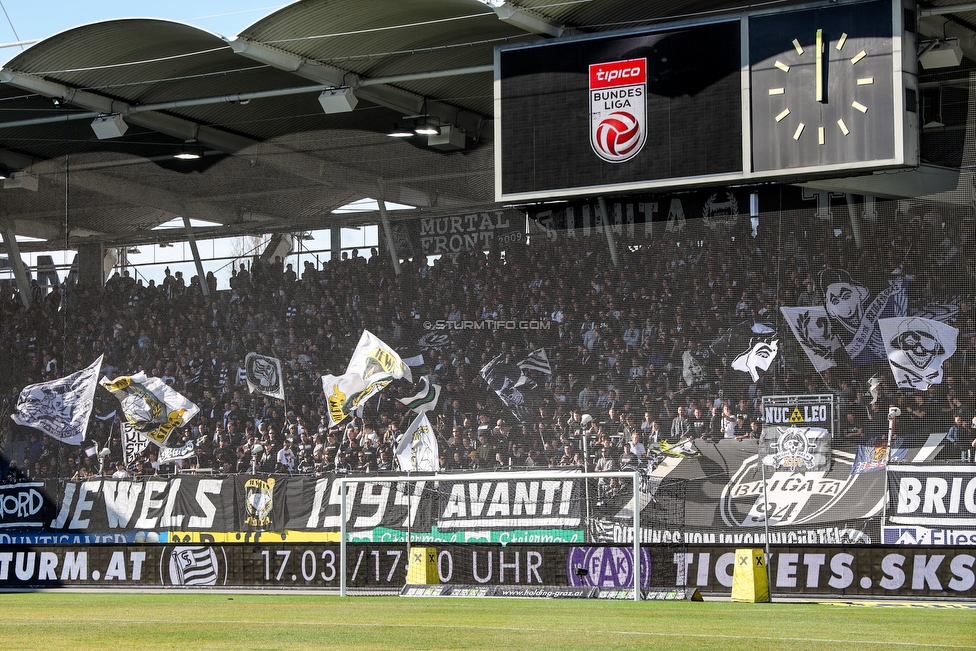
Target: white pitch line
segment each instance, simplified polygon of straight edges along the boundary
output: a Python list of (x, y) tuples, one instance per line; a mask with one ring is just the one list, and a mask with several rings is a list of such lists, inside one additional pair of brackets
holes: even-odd
[[(452, 630), (497, 631), (520, 633), (552, 633), (552, 629), (544, 628), (458, 625), (440, 625), (428, 623), (409, 624), (397, 623), (366, 623), (330, 622), (299, 620), (289, 622), (278, 619), (273, 621), (233, 620), (182, 620), (178, 621), (181, 626), (200, 624), (256, 625), (277, 627), (290, 624), (309, 626), (360, 628), (436, 628)], [(797, 637), (772, 637), (763, 634), (763, 641), (806, 642), (852, 645), (900, 646), (918, 648), (968, 649), (976, 649), (976, 645), (959, 645), (913, 642)], [(561, 629), (563, 633), (595, 635), (648, 636), (666, 638), (683, 638), (729, 640), (753, 640), (756, 636), (698, 633), (665, 633), (661, 632), (579, 629)], [(21, 620), (5, 618), (4, 625), (35, 626), (44, 621), (58, 622), (62, 627), (73, 624), (61, 618), (42, 620), (36, 618)], [(173, 625), (174, 619), (141, 619), (137, 620), (124, 620), (126, 624), (141, 625), (152, 624)], [(80, 624), (110, 624), (117, 626), (123, 622), (117, 619), (94, 619), (74, 620)]]

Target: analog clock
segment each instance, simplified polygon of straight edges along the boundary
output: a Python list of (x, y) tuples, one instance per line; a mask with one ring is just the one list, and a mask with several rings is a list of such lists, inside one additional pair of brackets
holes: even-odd
[(888, 0), (843, 5), (833, 4), (817, 8), (751, 18), (749, 22), (750, 60), (750, 84), (753, 166), (755, 171), (852, 165), (895, 158), (895, 129), (893, 91), (892, 3)]

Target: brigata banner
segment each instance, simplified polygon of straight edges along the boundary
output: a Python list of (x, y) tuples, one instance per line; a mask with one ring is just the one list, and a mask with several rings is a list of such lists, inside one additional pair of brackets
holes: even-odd
[[(339, 544), (266, 544), (236, 545), (183, 543), (159, 545), (128, 545), (108, 544), (85, 547), (56, 545), (8, 546), (0, 549), (0, 590), (69, 587), (178, 587), (232, 587), (307, 589), (338, 589), (343, 571)], [(696, 589), (710, 596), (730, 596), (735, 562), (734, 546), (642, 547), (638, 565), (629, 546), (600, 545), (590, 546), (552, 545), (446, 544), (435, 546), (437, 575), (442, 585), (534, 589), (580, 587), (623, 590), (631, 586), (639, 566), (641, 590)], [(768, 562), (772, 595), (793, 596), (976, 600), (976, 557), (968, 547), (913, 548), (785, 546), (775, 549)], [(350, 543), (344, 571), (347, 584), (352, 590), (399, 592), (406, 583), (408, 552), (405, 544)]]

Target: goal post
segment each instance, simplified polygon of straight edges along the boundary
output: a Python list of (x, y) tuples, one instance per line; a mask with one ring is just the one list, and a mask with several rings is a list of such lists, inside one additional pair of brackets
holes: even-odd
[[(559, 540), (558, 529), (575, 523), (577, 531), (588, 526), (595, 505), (600, 504), (599, 495), (590, 495), (589, 485), (594, 484), (599, 494), (630, 487), (633, 535), (630, 564), (631, 584), (625, 587), (633, 590), (633, 601), (642, 600), (641, 577), (650, 574), (649, 557), (641, 552), (640, 495), (642, 470), (605, 472), (583, 472), (567, 470), (476, 472), (344, 477), (339, 480), (340, 530), (340, 596), (349, 596), (350, 561), (349, 547), (354, 535), (350, 530), (350, 491), (359, 490), (404, 491), (402, 502), (407, 510), (406, 529), (401, 541), (409, 548), (416, 544), (437, 547), (437, 539), (432, 533), (444, 536), (436, 527), (452, 531), (453, 535), (440, 539), (464, 542), (473, 539), (487, 542), (494, 538), (500, 539), (503, 550), (507, 540), (544, 539), (545, 535), (527, 535), (524, 516), (531, 515), (540, 527), (547, 526), (558, 534), (551, 537)], [(432, 502), (426, 505), (434, 514), (431, 518), (437, 524), (419, 532), (409, 529), (425, 497)], [(586, 537), (574, 535), (573, 539), (583, 545)], [(502, 568), (515, 566), (499, 561)], [(492, 535), (486, 536), (486, 528), (492, 528)], [(461, 516), (449, 522), (449, 516)], [(524, 572), (533, 570), (530, 564)], [(518, 577), (519, 567), (513, 570)], [(424, 495), (416, 496), (417, 489)]]

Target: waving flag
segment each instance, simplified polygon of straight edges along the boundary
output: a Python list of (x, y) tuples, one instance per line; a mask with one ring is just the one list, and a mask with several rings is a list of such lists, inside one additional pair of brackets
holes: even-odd
[(768, 371), (776, 357), (779, 349), (779, 342), (774, 329), (766, 324), (757, 322), (751, 323), (746, 322), (733, 327), (724, 338), (726, 345), (723, 354), (731, 358), (730, 367), (735, 370), (749, 374), (753, 382), (759, 381), (759, 370)]
[(425, 413), (421, 413), (407, 429), (398, 444), (396, 455), (402, 471), (434, 472), (438, 471), (438, 461), (439, 453), (437, 440), (430, 423)]
[(365, 329), (347, 367), (346, 376), (353, 374), (358, 375), (366, 386), (357, 400), (357, 405), (365, 404), (372, 396), (378, 393), (395, 379), (405, 379), (412, 382), (412, 374), (410, 368), (403, 362), (398, 353), (373, 334)]
[(821, 372), (837, 365), (836, 356), (839, 349), (843, 348), (843, 342), (832, 332), (830, 319), (825, 309), (821, 305), (811, 307), (780, 307), (785, 320), (816, 371)]
[(325, 395), (328, 408), (329, 420), (329, 426), (333, 427), (337, 425), (350, 415), (360, 406), (363, 395), (367, 387), (365, 383), (359, 375), (354, 373), (347, 373), (341, 376), (336, 376), (328, 374), (322, 377), (323, 390)]
[(941, 383), (943, 375), (943, 362), (956, 352), (958, 330), (944, 323), (930, 319), (917, 317), (881, 318), (878, 323), (884, 342), (888, 361), (898, 387), (915, 389), (926, 391), (931, 385)]
[(103, 378), (100, 384), (114, 395), (120, 401), (125, 419), (133, 428), (158, 446), (164, 446), (173, 430), (186, 424), (199, 412), (199, 407), (156, 377), (149, 377), (143, 372), (130, 376), (125, 376), (110, 380)]
[(89, 419), (93, 406), (94, 394), (103, 357), (99, 356), (89, 367), (62, 378), (25, 387), (21, 393), (14, 411), (10, 417), (18, 424), (36, 429), (46, 435), (72, 445), (80, 445), (86, 434)]
[(508, 362), (503, 359), (504, 352), (487, 363), (480, 371), (482, 377), (519, 422), (525, 422), (530, 419), (534, 412), (532, 403), (537, 385), (534, 381), (529, 380), (520, 382), (524, 376), (517, 364)]
[(398, 401), (419, 414), (435, 409), (440, 396), (441, 386), (430, 382), (426, 377), (422, 377), (420, 381), (420, 390), (415, 395), (403, 398), (397, 398)]
[(282, 365), (279, 359), (262, 355), (252, 352), (245, 357), (245, 377), (250, 393), (259, 393), (267, 396), (284, 400), (285, 396), (282, 378)]
[(535, 371), (548, 376), (552, 374), (550, 364), (544, 348), (534, 349), (523, 361), (518, 363), (518, 367), (523, 371)]
[(705, 378), (705, 370), (700, 360), (692, 350), (686, 350), (682, 355), (682, 376), (686, 384), (690, 387), (703, 382)]
[(347, 373), (356, 372), (369, 385), (375, 382), (403, 378), (412, 382), (412, 375), (409, 367), (405, 364), (396, 351), (370, 332), (364, 330), (360, 340), (353, 354), (347, 367)]
[(551, 367), (546, 353), (544, 349), (540, 348), (534, 350), (523, 360), (516, 365), (520, 368), (521, 375), (515, 386), (520, 387), (524, 385), (533, 385), (537, 383), (525, 372), (529, 371), (543, 374), (547, 376), (552, 376)]

